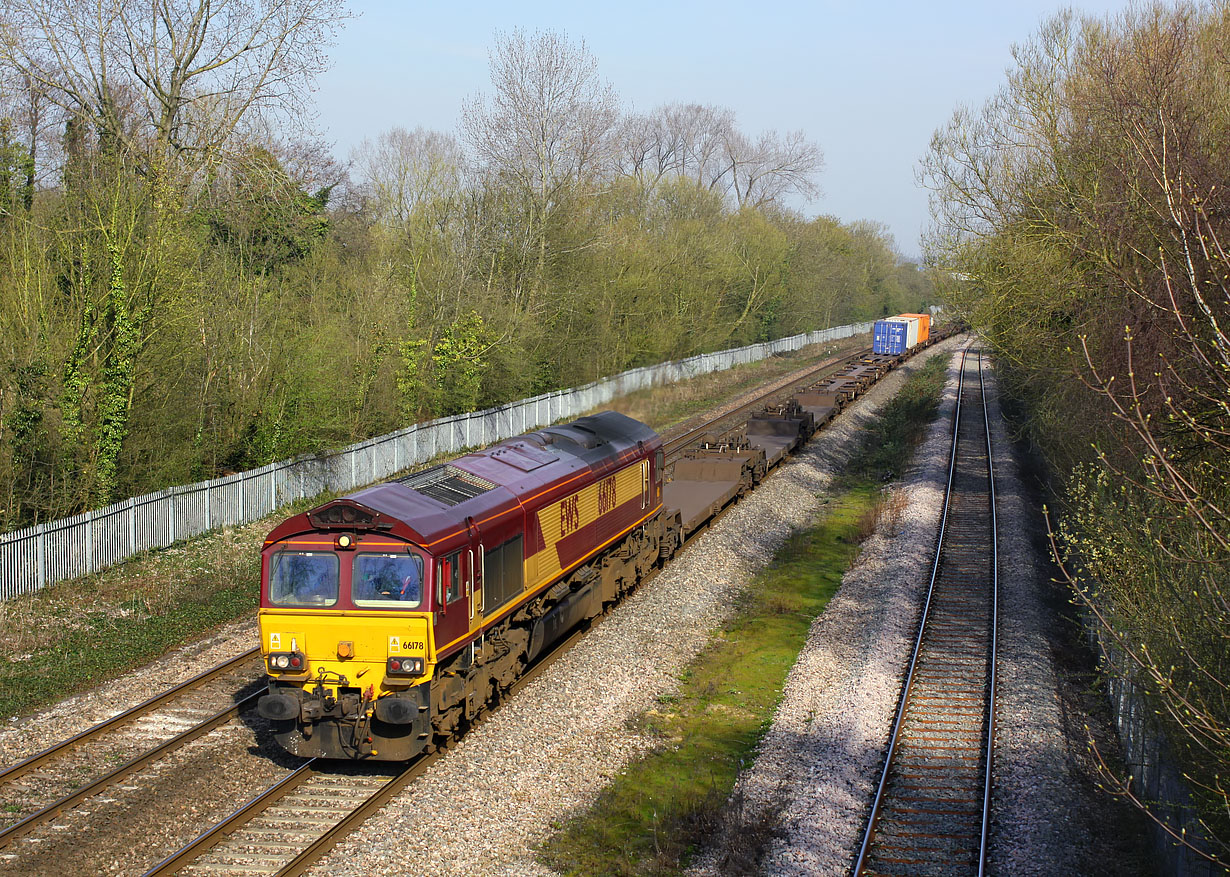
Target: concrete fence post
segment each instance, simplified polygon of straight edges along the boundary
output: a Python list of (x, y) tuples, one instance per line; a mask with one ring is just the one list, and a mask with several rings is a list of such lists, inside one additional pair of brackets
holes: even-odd
[(36, 584), (38, 589), (43, 588), (47, 583), (46, 554), (46, 529), (45, 525), (40, 525), (36, 538), (36, 560), (37, 564), (36, 577)]
[(91, 510), (86, 516), (85, 537), (86, 567), (86, 572), (91, 573), (94, 571), (94, 551), (93, 551), (95, 532), (95, 522), (97, 510)]

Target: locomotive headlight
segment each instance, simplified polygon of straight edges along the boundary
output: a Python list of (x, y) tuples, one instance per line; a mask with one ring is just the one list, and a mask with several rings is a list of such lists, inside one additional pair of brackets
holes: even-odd
[(288, 655), (282, 654), (274, 657), (273, 662), (274, 666), (278, 669), (286, 669), (289, 667), (290, 659)]

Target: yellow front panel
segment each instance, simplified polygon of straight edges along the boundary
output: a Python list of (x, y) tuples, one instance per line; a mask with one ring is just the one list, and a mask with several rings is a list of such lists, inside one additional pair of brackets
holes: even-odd
[[(262, 656), (272, 652), (298, 650), (307, 656), (307, 673), (314, 680), (321, 669), (346, 676), (349, 685), (365, 688), (373, 686), (377, 695), (381, 693), (387, 658), (395, 655), (423, 657), (427, 665), (426, 676), (430, 674), (435, 651), (431, 638), (430, 613), (355, 613), (307, 612), (299, 610), (262, 609), (258, 615)], [(352, 642), (354, 658), (339, 658), (339, 644)]]

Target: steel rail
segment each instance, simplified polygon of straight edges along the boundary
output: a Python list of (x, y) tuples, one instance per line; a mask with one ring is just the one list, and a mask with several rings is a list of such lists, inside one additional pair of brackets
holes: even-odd
[(997, 664), (998, 600), (998, 540), (994, 465), (985, 382), (981, 363), (982, 355), (980, 350), (978, 364), (986, 442), (990, 497), (992, 548), (992, 604), (991, 627), (990, 683), (987, 737), (985, 755), (985, 769), (982, 824), (981, 829), (978, 873), (979, 877), (985, 877), (991, 804), (993, 753), (996, 724)]
[(142, 877), (172, 874), (216, 845), (228, 834), (241, 826), (257, 814), (317, 774), (317, 759), (313, 758), (303, 764), (221, 821), (147, 871)]
[(951, 501), (952, 487), (957, 454), (957, 441), (964, 381), (965, 362), (971, 345), (967, 345), (962, 354), (954, 412), (950, 458), (943, 509), (930, 580), (910, 661), (890, 735), (889, 744), (873, 804), (853, 872), (854, 877), (859, 877), (864, 867), (877, 822), (894, 755), (898, 744), (901, 727), (929, 613), (940, 566), (940, 560)]
[[(962, 420), (969, 346), (962, 355), (945, 503), (931, 579), (875, 799), (853, 873), (859, 877), (865, 872), (912, 873), (930, 863), (965, 861), (982, 877), (987, 867), (997, 708), (998, 535), (993, 454), (981, 351), (976, 355), (982, 418)], [(961, 754), (971, 736), (982, 738), (970, 748), (981, 755), (981, 773), (961, 765), (970, 760)], [(980, 521), (971, 500), (988, 504), (990, 515)], [(891, 820), (889, 839), (881, 840), (882, 818)], [(983, 431), (981, 443), (975, 433), (977, 423)], [(958, 707), (945, 706), (955, 694)]]
[[(433, 761), (444, 753), (437, 751), (389, 782), (335, 826), (328, 831), (276, 872), (276, 877), (299, 877), (322, 858), (342, 840), (357, 829), (414, 779), (421, 775)], [(542, 658), (510, 687), (508, 696), (515, 694), (544, 672), (547, 668), (571, 649), (587, 631), (601, 622), (606, 616), (597, 616), (590, 627), (578, 628), (549, 653)]]
[[(323, 760), (312, 759), (281, 779), (240, 808), (144, 873), (141, 877), (163, 877), (177, 872), (215, 847), (233, 833), (311, 779), (325, 771), (316, 765)], [(273, 872), (280, 876), (302, 874), (357, 828), (444, 755), (447, 750), (439, 749), (419, 757), (296, 855), (293, 859)], [(532, 665), (510, 688), (506, 697), (515, 694), (544, 672), (549, 666), (569, 651), (584, 634), (602, 621), (605, 616), (597, 616), (590, 625), (580, 627)], [(475, 721), (481, 721), (498, 710), (505, 702), (503, 698)]]
[(126, 777), (172, 750), (184, 745), (213, 730), (231, 719), (261, 695), (257, 692), (216, 713), (207, 719), (137, 756), (94, 781), (57, 800), (0, 832), (0, 850), (35, 827), (55, 817), (68, 808), (96, 794), (106, 787)]
[(8, 782), (28, 772), (57, 754), (73, 749), (92, 738), (152, 711), (179, 693), (204, 684), (256, 655), (260, 649), (254, 647), (141, 703), (25, 759), (0, 772), (0, 783)]

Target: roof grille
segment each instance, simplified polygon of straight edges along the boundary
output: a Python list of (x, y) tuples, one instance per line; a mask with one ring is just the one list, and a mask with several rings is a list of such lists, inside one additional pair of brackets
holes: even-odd
[(443, 465), (399, 479), (400, 483), (446, 505), (453, 506), (494, 489), (496, 485), (478, 476), (451, 465)]

